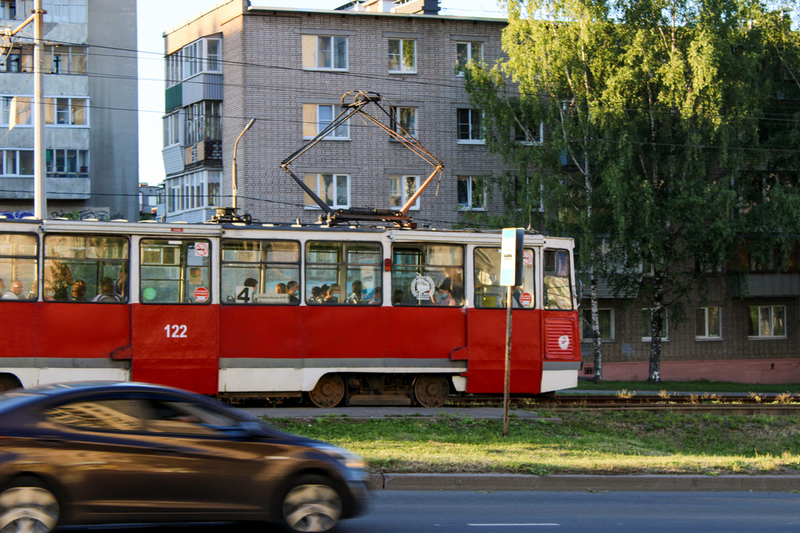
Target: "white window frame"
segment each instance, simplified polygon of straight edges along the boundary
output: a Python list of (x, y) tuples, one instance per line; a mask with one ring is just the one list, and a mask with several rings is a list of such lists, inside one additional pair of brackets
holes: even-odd
[[(748, 313), (748, 320), (752, 319), (752, 312), (753, 308), (758, 309), (758, 322), (756, 330), (756, 335), (748, 335), (748, 339), (754, 340), (761, 339), (787, 339), (787, 305), (756, 305), (754, 306), (749, 306)], [(784, 332), (780, 335), (775, 335), (775, 312), (776, 308), (780, 308), (782, 311), (782, 321)], [(768, 309), (769, 317), (768, 316), (770, 333), (765, 335), (761, 333), (762, 310)]]
[[(473, 189), (478, 186), (473, 186), (474, 180), (479, 179), (485, 179), (485, 177), (479, 176), (457, 176), (457, 206), (460, 211), (486, 211), (487, 193), (487, 189), (485, 185), (483, 188), (483, 201), (481, 206), (474, 206)], [(468, 185), (467, 188), (467, 203), (458, 202), (458, 184), (464, 180)]]
[(42, 6), (45, 11), (43, 18), (44, 23), (72, 23), (83, 24), (87, 23), (87, 0), (43, 0)]
[[(317, 135), (341, 113), (341, 109), (339, 105), (333, 104), (303, 104), (303, 139), (312, 139)], [(349, 118), (348, 119), (322, 140), (346, 141), (350, 140)], [(330, 120), (321, 118), (323, 109), (326, 113), (330, 113)], [(312, 125), (314, 126), (314, 134), (310, 136), (311, 130), (307, 129)], [(312, 120), (308, 122), (307, 118), (311, 119), (311, 114), (314, 115)]]
[[(669, 341), (669, 322), (668, 309), (662, 309), (662, 332), (661, 341)], [(652, 334), (650, 330), (652, 317), (652, 308), (642, 308), (642, 314), (643, 328), (646, 323), (648, 330)], [(643, 335), (642, 336), (642, 342), (652, 342), (652, 337)], [(645, 313), (647, 314), (645, 318)]]
[[(483, 118), (481, 113), (477, 110), (469, 108), (458, 108), (456, 112), (457, 114), (457, 144), (485, 144), (483, 128)], [(460, 138), (462, 125), (467, 125), (469, 128), (469, 137), (465, 138)], [(473, 132), (475, 128), (475, 124), (476, 117), (479, 122), (478, 126), (479, 134), (479, 138), (473, 137)], [(468, 122), (461, 122), (461, 115), (464, 111), (468, 113)]]
[[(412, 139), (418, 138), (418, 108), (409, 106), (390, 106), (390, 114), (393, 120), (391, 129), (400, 135), (404, 135), (398, 126), (398, 125), (403, 127), (408, 132)], [(404, 111), (411, 111), (411, 124), (403, 124), (401, 119)]]
[[(593, 338), (583, 336), (587, 332), (591, 333), (591, 325), (585, 316), (586, 312), (588, 312), (590, 320), (591, 316), (591, 309), (581, 309), (580, 316), (580, 336), (582, 343), (591, 343)], [(597, 313), (603, 313), (608, 312), (610, 320), (610, 337), (601, 337), (601, 343), (615, 342), (615, 310), (612, 308), (599, 308)]]
[[(696, 308), (695, 336), (696, 340), (722, 340), (722, 308), (717, 306), (709, 306), (705, 307), (700, 307)], [(719, 334), (714, 334), (710, 330), (710, 322), (709, 318), (711, 309), (716, 309), (718, 314), (719, 330)], [(703, 312), (703, 319), (704, 331), (702, 334), (698, 334), (697, 327), (697, 316), (699, 312)]]
[(176, 111), (164, 117), (163, 122), (164, 138), (163, 140), (165, 148), (170, 146), (181, 145), (181, 130), (182, 120), (181, 111)]
[[(31, 168), (31, 174), (24, 174), (20, 173), (20, 167), (21, 157), (20, 152), (30, 152), (32, 158), (34, 157), (33, 150), (27, 150), (11, 148), (0, 149), (0, 176), (27, 177), (34, 177), (34, 170), (32, 165)], [(14, 172), (7, 172), (6, 163), (7, 157), (12, 157), (14, 161)]]
[[(304, 182), (325, 202), (327, 195), (320, 189), (325, 176), (332, 176), (333, 203), (327, 203), (330, 207), (336, 209), (349, 208), (351, 200), (351, 180), (349, 174), (339, 173), (331, 173), (325, 172), (321, 173), (304, 173)], [(337, 195), (339, 180), (343, 178), (347, 180), (347, 186), (346, 190), (347, 202), (339, 205)], [(305, 209), (314, 210), (320, 210), (320, 207), (313, 201), (309, 195), (304, 193), (305, 201)], [(315, 182), (313, 188), (309, 183), (309, 177), (315, 177)]]
[[(321, 34), (317, 35), (302, 35), (303, 70), (326, 71), (337, 71), (339, 72), (348, 71), (349, 67), (349, 37), (340, 35), (330, 35)], [(328, 42), (330, 55), (330, 64), (325, 64), (321, 60), (321, 44), (326, 41)], [(336, 65), (336, 58), (339, 57), (335, 52), (337, 46), (343, 42), (344, 46), (344, 65)]]
[[(456, 65), (457, 76), (461, 77), (465, 76), (463, 70), (470, 61), (473, 60), (477, 63), (483, 62), (484, 52), (484, 43), (480, 41), (459, 41), (455, 43)], [(459, 46), (466, 46), (467, 48), (466, 60), (462, 66), (459, 60)], [(480, 58), (475, 58), (473, 49), (476, 45), (480, 46)]]
[[(49, 148), (45, 151), (50, 153), (50, 159), (48, 163), (46, 156), (45, 166), (46, 164), (45, 172), (48, 177), (89, 177), (89, 151), (76, 149)], [(76, 166), (76, 171), (72, 172), (68, 170), (68, 161), (71, 155), (75, 156)], [(63, 163), (63, 168), (60, 168), (58, 164), (59, 158), (59, 154)], [(85, 171), (80, 170), (85, 167)]]
[[(416, 39), (400, 38), (390, 38), (388, 41), (389, 50), (388, 51), (388, 72), (391, 74), (412, 74), (417, 72), (417, 54)], [(413, 43), (414, 50), (413, 57), (413, 65), (406, 65), (404, 61), (405, 57), (404, 52), (404, 48), (409, 45), (406, 43)], [(391, 53), (391, 47), (393, 42), (397, 42), (399, 51), (397, 55), (397, 62), (398, 68), (392, 70), (392, 58), (396, 55)]]
[[(420, 181), (420, 175), (400, 174), (390, 175), (390, 208), (400, 208), (408, 201), (409, 197), (405, 185), (407, 179), (412, 178), (415, 180), (414, 192), (419, 191)], [(420, 210), (420, 197), (418, 197), (414, 204), (408, 209), (413, 210)], [(398, 196), (400, 200), (400, 206), (392, 205), (392, 197)], [(397, 190), (397, 186), (399, 186), (399, 191)]]
[[(222, 39), (216, 38), (203, 38), (203, 71), (208, 72), (222, 72), (222, 47), (223, 43)], [(217, 52), (212, 60), (212, 56), (209, 52), (209, 45), (212, 41), (217, 43)]]
[[(524, 131), (519, 128), (515, 128), (514, 135), (514, 140), (519, 144), (525, 146), (534, 146), (541, 145), (543, 141), (544, 127), (543, 122), (539, 122), (538, 131), (538, 139), (536, 138), (531, 139), (531, 138), (528, 134), (530, 130), (524, 130)], [(525, 139), (523, 140), (519, 138), (518, 133), (525, 133)]]

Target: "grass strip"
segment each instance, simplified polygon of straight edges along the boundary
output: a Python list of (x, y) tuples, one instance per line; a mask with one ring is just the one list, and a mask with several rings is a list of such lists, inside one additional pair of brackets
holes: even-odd
[(749, 384), (726, 382), (704, 381), (678, 382), (674, 381), (654, 383), (643, 381), (602, 381), (598, 383), (588, 380), (579, 380), (577, 389), (572, 389), (589, 392), (594, 391), (618, 391), (622, 390), (633, 391), (663, 391), (704, 392), (714, 393), (719, 392), (763, 393), (773, 393), (778, 394), (785, 393), (800, 394), (800, 384)]
[(474, 420), (468, 416), (458, 417), (441, 415), (436, 419), (410, 417), (362, 420), (343, 417), (322, 417), (302, 419), (267, 419), (270, 423), (282, 430), (330, 442), (363, 455), (372, 473), (522, 473), (542, 475), (557, 474), (800, 474), (800, 429), (798, 417), (695, 415), (671, 413), (595, 413), (577, 412), (564, 414), (561, 423), (511, 419), (509, 437), (502, 437), (502, 420)]

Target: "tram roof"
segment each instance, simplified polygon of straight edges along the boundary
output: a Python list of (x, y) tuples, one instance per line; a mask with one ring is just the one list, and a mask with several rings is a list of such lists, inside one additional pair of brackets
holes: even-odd
[[(183, 236), (200, 236), (209, 237), (235, 234), (242, 235), (257, 231), (272, 232), (286, 232), (306, 234), (365, 235), (387, 235), (392, 242), (429, 242), (496, 243), (502, 230), (497, 229), (437, 229), (433, 228), (415, 229), (372, 225), (352, 226), (325, 226), (317, 224), (282, 224), (276, 223), (250, 224), (229, 223), (225, 224), (209, 223), (191, 223), (131, 222), (123, 220), (100, 221), (48, 219), (44, 221), (32, 219), (17, 220), (0, 218), (0, 227), (6, 226), (13, 227), (40, 226), (43, 233), (58, 232), (78, 232), (82, 230), (93, 233), (135, 234), (178, 237)], [(567, 243), (571, 238), (549, 237), (529, 230), (524, 233), (527, 244)], [(37, 231), (32, 227), (29, 231)]]

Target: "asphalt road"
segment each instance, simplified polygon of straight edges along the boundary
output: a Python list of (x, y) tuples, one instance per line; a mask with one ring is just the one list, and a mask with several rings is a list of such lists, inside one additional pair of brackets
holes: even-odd
[[(569, 532), (592, 533), (733, 533), (744, 532), (794, 533), (800, 530), (800, 495), (792, 493), (637, 492), (590, 493), (586, 492), (460, 492), (380, 491), (374, 495), (369, 511), (362, 517), (342, 522), (338, 533), (407, 533), (412, 532), (453, 533), (565, 533)], [(68, 528), (75, 531), (135, 531), (150, 533), (185, 531), (195, 533), (216, 533), (234, 531), (240, 533), (280, 531), (277, 527), (243, 526), (231, 524), (210, 524), (201, 526), (158, 526), (142, 528)]]

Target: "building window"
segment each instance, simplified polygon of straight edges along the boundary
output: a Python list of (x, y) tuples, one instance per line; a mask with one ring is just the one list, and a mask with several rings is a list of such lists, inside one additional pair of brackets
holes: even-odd
[(187, 79), (197, 74), (201, 71), (202, 61), (202, 41), (197, 41), (186, 46), (182, 49), (183, 71), (183, 79)]
[[(349, 183), (349, 176), (344, 174), (304, 174), (305, 184), (320, 197), (320, 199), (328, 205), (334, 208), (345, 208), (349, 207), (350, 190)], [(310, 209), (320, 208), (316, 202), (307, 194), (305, 194), (305, 208)]]
[(7, 176), (34, 176), (34, 166), (33, 162), (34, 154), (33, 150), (0, 150), (0, 156), (2, 159), (0, 162), (0, 174)]
[(65, 149), (47, 149), (45, 155), (45, 162), (46, 172), (48, 177), (88, 177), (89, 173), (89, 154), (88, 150)]
[[(327, 126), (331, 124), (341, 111), (340, 106), (336, 105), (308, 104), (303, 104), (303, 139), (309, 139), (313, 138), (324, 130)], [(332, 134), (329, 134), (325, 139), (349, 140), (349, 121), (347, 121), (336, 127)]]
[(186, 145), (190, 146), (204, 141), (221, 139), (221, 103), (216, 101), (207, 101), (189, 105), (184, 109)]
[(86, 47), (72, 46), (46, 46), (44, 52), (44, 72), (52, 74), (63, 74), (86, 75), (87, 55)]
[(483, 136), (481, 114), (479, 111), (472, 109), (457, 109), (457, 137), (459, 143), (483, 143)]
[(749, 306), (750, 315), (748, 336), (752, 338), (786, 338), (786, 306)]
[[(642, 342), (650, 342), (652, 339), (652, 314), (651, 309), (642, 309)], [(663, 308), (662, 313), (662, 325), (661, 340), (669, 340), (669, 331), (668, 310)]]
[(463, 177), (457, 178), (457, 199), (459, 209), (466, 210), (482, 210), (486, 208), (485, 198), (486, 200), (485, 188), (482, 182), (483, 178), (469, 176)]
[(221, 57), (222, 59), (221, 49), (222, 41), (219, 39), (203, 39), (206, 48), (205, 55), (205, 71), (221, 71)]
[[(395, 208), (400, 208), (412, 197), (419, 187), (419, 176), (413, 175), (394, 175), (390, 177), (390, 207)], [(419, 210), (420, 206), (420, 201), (418, 197), (415, 203), (409, 208), (412, 210)]]
[(391, 72), (416, 73), (416, 41), (412, 39), (389, 39), (388, 48), (388, 70)]
[(0, 17), (4, 20), (12, 20), (16, 19), (16, 0), (3, 0), (0, 4)]
[[(613, 342), (615, 338), (615, 318), (613, 309), (598, 309), (599, 330), (600, 336), (602, 342)], [(581, 309), (581, 313), (580, 317), (581, 341), (585, 343), (592, 343), (591, 309)]]
[(164, 133), (164, 146), (180, 144), (180, 113), (176, 112), (167, 116), (163, 119)]
[(63, 23), (87, 23), (87, 0), (43, 0), (43, 8), (46, 12), (43, 18), (44, 22)]
[(348, 39), (344, 36), (330, 36), (302, 35), (302, 54), (303, 68), (308, 69), (333, 70), (347, 70), (348, 66)]
[(718, 307), (702, 307), (696, 309), (696, 339), (721, 339), (721, 309)]
[(460, 42), (456, 44), (456, 67), (459, 75), (463, 76), (463, 71), (471, 60), (478, 64), (483, 61), (483, 42)]
[(392, 106), (390, 109), (390, 113), (392, 120), (392, 130), (404, 136), (403, 129), (412, 137), (417, 138), (417, 108), (413, 107), (402, 107)]
[(543, 123), (539, 122), (538, 126), (534, 126), (532, 129), (522, 128), (515, 124), (514, 133), (514, 140), (519, 143), (525, 145), (536, 145), (542, 143), (543, 133)]

